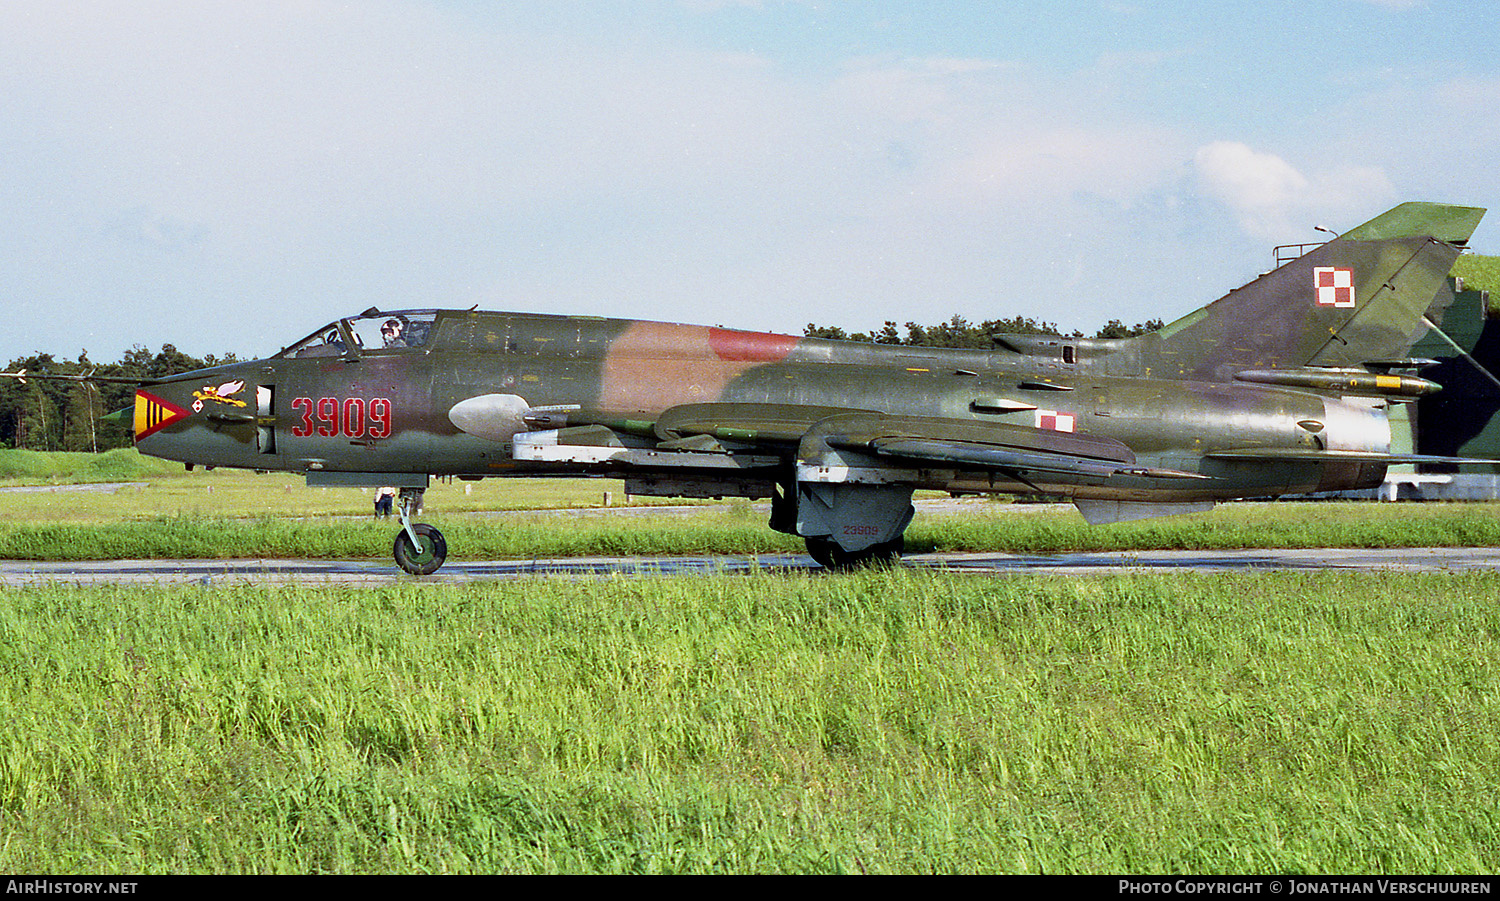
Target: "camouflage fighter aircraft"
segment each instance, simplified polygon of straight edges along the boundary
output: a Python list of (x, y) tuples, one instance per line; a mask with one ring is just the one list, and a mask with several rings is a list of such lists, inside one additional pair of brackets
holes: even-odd
[(433, 475), (475, 479), (494, 476), (591, 475), (623, 478), (632, 495), (770, 498), (770, 528), (803, 537), (811, 557), (828, 568), (896, 558), (913, 511), (913, 489), (1054, 495), (1069, 498), (1091, 524), (1209, 509), (1219, 500), (1374, 487), (1391, 464), (1455, 459), (1391, 454), (1387, 407), (1436, 390), (1406, 355), (1437, 309), (1444, 278), (1485, 211), (1475, 208), (1407, 202), (1152, 334), (1116, 340), (998, 334), (990, 351), (885, 346), (677, 324), (574, 316), (439, 310), (369, 311), (325, 326), (270, 358), (184, 374), (139, 387), (134, 408), (135, 444), (144, 453), (192, 464), (303, 472), (311, 485), (399, 487), (401, 523), (393, 553), (409, 573), (432, 573), (447, 556), (442, 535), (410, 517)]

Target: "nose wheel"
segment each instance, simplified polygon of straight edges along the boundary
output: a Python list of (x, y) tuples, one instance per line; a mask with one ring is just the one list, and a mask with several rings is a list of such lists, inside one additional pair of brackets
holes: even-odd
[(427, 575), (436, 572), (446, 560), (446, 541), (439, 530), (428, 524), (411, 522), (411, 513), (420, 508), (422, 491), (418, 489), (402, 489), (400, 500), (400, 516), (403, 528), (396, 536), (393, 549), (394, 560), (402, 570), (415, 575)]
[(393, 549), (395, 561), (400, 568), (413, 575), (427, 575), (437, 571), (446, 559), (446, 542), (440, 531), (431, 525), (419, 523), (412, 526), (410, 531), (417, 535), (414, 541), (405, 528), (396, 535)]

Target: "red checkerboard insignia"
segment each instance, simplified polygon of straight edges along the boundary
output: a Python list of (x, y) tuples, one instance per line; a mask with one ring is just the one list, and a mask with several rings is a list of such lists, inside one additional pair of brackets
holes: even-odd
[(1074, 432), (1075, 417), (1071, 414), (1061, 413), (1056, 411), (1036, 409), (1036, 428), (1064, 432)]
[(1322, 306), (1353, 308), (1356, 304), (1352, 270), (1346, 268), (1324, 267), (1315, 267), (1313, 271), (1317, 304)]

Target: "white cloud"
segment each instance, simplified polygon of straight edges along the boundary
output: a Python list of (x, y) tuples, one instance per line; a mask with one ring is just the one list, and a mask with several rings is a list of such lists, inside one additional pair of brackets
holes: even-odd
[(1381, 169), (1368, 166), (1343, 166), (1309, 177), (1276, 154), (1256, 151), (1241, 142), (1219, 141), (1198, 148), (1192, 161), (1198, 182), (1206, 194), (1231, 208), (1244, 232), (1267, 241), (1289, 241), (1307, 232), (1313, 223), (1329, 216), (1337, 222), (1370, 210), (1371, 204), (1383, 202), (1394, 196), (1394, 187)]
[(1206, 192), (1232, 208), (1246, 231), (1261, 236), (1279, 231), (1286, 234), (1285, 219), (1290, 208), (1302, 202), (1308, 191), (1309, 181), (1292, 166), (1273, 154), (1256, 152), (1242, 143), (1222, 141), (1200, 147), (1194, 156), (1195, 169)]

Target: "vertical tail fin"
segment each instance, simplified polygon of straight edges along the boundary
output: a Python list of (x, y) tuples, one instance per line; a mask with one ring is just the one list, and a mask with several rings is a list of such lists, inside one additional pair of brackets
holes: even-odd
[(1441, 288), (1452, 264), (1485, 213), (1484, 209), (1415, 202), (1401, 205), (1152, 334), (1137, 339), (1143, 375), (1227, 382), (1239, 370), (1291, 368), (1306, 366), (1350, 367), (1366, 361), (1403, 358), (1426, 328), (1421, 318)]

